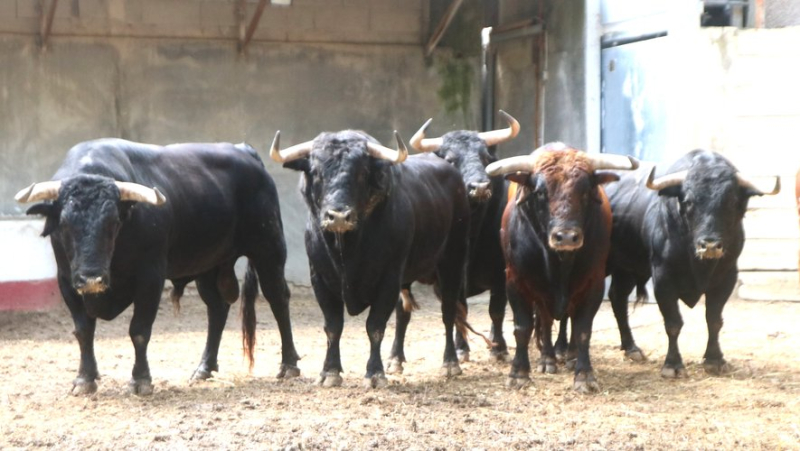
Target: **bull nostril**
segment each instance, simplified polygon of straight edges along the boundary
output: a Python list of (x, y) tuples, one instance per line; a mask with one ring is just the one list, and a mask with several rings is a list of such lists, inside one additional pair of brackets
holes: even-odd
[(574, 243), (578, 243), (580, 239), (580, 235), (578, 233), (574, 233), (572, 236), (572, 242)]
[(559, 232), (555, 234), (555, 238), (557, 242), (561, 242), (563, 239), (563, 234), (560, 232)]
[(326, 220), (333, 221), (335, 217), (332, 211), (328, 210), (324, 215)]

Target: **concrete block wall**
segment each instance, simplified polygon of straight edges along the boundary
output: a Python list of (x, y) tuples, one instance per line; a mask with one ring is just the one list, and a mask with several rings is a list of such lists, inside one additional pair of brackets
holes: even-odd
[[(428, 0), (293, 0), (290, 6), (267, 5), (253, 39), (257, 41), (406, 44), (420, 44), (427, 30), (427, 12)], [(208, 39), (236, 40), (239, 35), (238, 0), (59, 0), (54, 17), (52, 36), (95, 36)], [(35, 35), (39, 33), (42, 0), (0, 0), (0, 34), (7, 33)], [(245, 24), (253, 17), (258, 1), (246, 0)]]

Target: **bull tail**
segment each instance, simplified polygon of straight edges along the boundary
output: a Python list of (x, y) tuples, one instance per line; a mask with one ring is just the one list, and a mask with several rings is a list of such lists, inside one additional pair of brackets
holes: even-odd
[[(537, 348), (540, 352), (543, 348), (543, 340), (542, 336), (545, 325), (545, 320), (541, 314), (538, 309), (534, 309), (533, 316), (534, 336), (534, 340)], [(550, 321), (551, 326), (552, 328), (552, 321)]]
[(254, 365), (254, 350), (256, 342), (256, 320), (255, 303), (258, 293), (258, 277), (254, 265), (249, 261), (243, 287), (243, 301), (241, 305), (242, 327), (242, 335), (243, 353), (247, 357), (249, 364), (249, 369), (251, 372)]
[(416, 301), (413, 295), (408, 288), (403, 288), (401, 291), (401, 296), (403, 308), (404, 312), (410, 312), (421, 309), (419, 305)]
[(646, 282), (637, 281), (636, 288), (636, 300), (634, 306), (644, 303), (648, 302), (649, 296), (646, 287)]
[(456, 319), (456, 330), (466, 339), (468, 335), (468, 331), (481, 337), (485, 342), (488, 348), (493, 348), (494, 343), (484, 335), (473, 328), (467, 320), (467, 310), (465, 306), (462, 302), (457, 302)]

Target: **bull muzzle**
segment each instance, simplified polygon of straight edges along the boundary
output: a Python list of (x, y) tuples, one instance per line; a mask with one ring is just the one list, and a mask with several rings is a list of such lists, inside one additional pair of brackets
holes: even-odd
[(322, 229), (329, 232), (338, 233), (343, 233), (355, 229), (356, 225), (355, 215), (351, 209), (328, 209), (323, 214), (321, 225)]
[(485, 201), (489, 199), (492, 195), (492, 191), (490, 186), (490, 182), (486, 182), (474, 183), (475, 182), (467, 184), (469, 198), (473, 200), (481, 201)]
[(108, 277), (104, 275), (98, 276), (75, 275), (73, 282), (73, 287), (78, 294), (82, 295), (103, 293), (109, 289), (109, 281)]
[(556, 251), (563, 252), (576, 251), (582, 247), (584, 237), (581, 228), (574, 228), (560, 227), (552, 229), (549, 235), (549, 246)]
[(701, 238), (695, 244), (695, 254), (700, 259), (718, 259), (724, 256), (724, 248), (721, 240), (712, 238)]

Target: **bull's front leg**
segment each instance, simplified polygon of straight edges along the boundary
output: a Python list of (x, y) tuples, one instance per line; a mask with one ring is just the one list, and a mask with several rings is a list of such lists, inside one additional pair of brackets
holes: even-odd
[(514, 334), (516, 345), (515, 355), (512, 361), (511, 368), (506, 384), (507, 388), (517, 389), (527, 385), (530, 381), (530, 373), (531, 367), (528, 352), (529, 343), (534, 329), (533, 307), (533, 303), (528, 300), (521, 297), (512, 281), (508, 281), (507, 290), (508, 300), (512, 310), (514, 323)]
[(723, 325), (722, 311), (735, 286), (737, 278), (737, 271), (731, 271), (720, 285), (706, 292), (706, 311), (705, 313), (708, 331), (708, 338), (707, 347), (705, 352), (703, 365), (706, 372), (713, 375), (721, 375), (731, 371), (730, 365), (724, 360), (719, 341), (719, 333)]
[(79, 295), (72, 290), (70, 282), (65, 278), (59, 276), (59, 287), (65, 302), (70, 311), (75, 328), (74, 333), (79, 345), (80, 353), (80, 362), (78, 374), (73, 382), (72, 395), (79, 395), (91, 394), (97, 392), (97, 385), (96, 381), (99, 377), (93, 344), (97, 319), (88, 316)]
[(659, 280), (654, 278), (655, 294), (658, 306), (664, 320), (665, 331), (668, 337), (668, 349), (664, 364), (661, 370), (661, 376), (667, 378), (676, 378), (684, 376), (686, 372), (678, 346), (678, 339), (683, 323), (678, 304), (678, 295), (671, 289), (663, 287)]
[(153, 268), (153, 272), (147, 277), (140, 277), (133, 303), (134, 307), (133, 316), (129, 328), (129, 334), (135, 350), (135, 361), (132, 373), (132, 378), (129, 384), (129, 392), (138, 395), (151, 395), (153, 391), (152, 381), (147, 356), (147, 350), (151, 336), (153, 324), (157, 315), (160, 299), (164, 284), (164, 279), (155, 275), (161, 273), (157, 268)]
[(366, 330), (370, 344), (370, 356), (368, 360), (364, 382), (365, 388), (382, 388), (387, 386), (388, 382), (385, 374), (380, 352), (382, 342), (385, 333), (386, 325), (397, 302), (392, 301), (398, 297), (399, 289), (394, 295), (390, 294), (389, 295), (379, 296), (370, 308), (366, 323)]
[(570, 348), (575, 347), (577, 351), (577, 357), (575, 361), (573, 389), (581, 393), (593, 393), (598, 392), (600, 388), (593, 371), (589, 353), (593, 321), (602, 301), (603, 291), (602, 287), (595, 287), (586, 299), (577, 306), (573, 319), (572, 330), (573, 330)]

